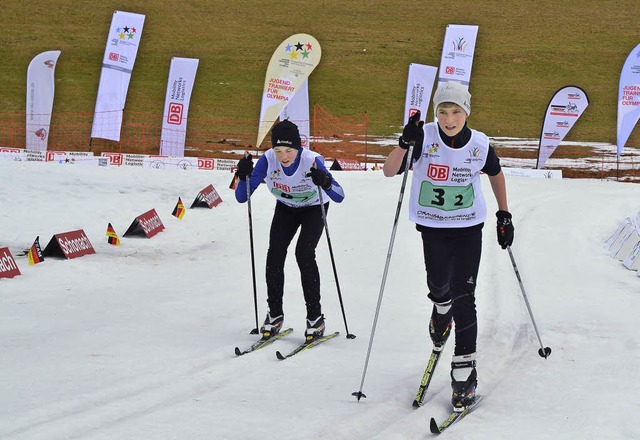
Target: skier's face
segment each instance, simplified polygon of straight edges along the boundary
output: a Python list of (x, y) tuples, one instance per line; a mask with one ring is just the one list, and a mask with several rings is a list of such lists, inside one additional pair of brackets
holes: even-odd
[(465, 124), (467, 116), (465, 111), (459, 105), (452, 103), (443, 103), (437, 107), (437, 118), (439, 126), (448, 136), (453, 137), (461, 131)]
[(273, 148), (273, 150), (276, 155), (277, 160), (284, 166), (287, 167), (291, 165), (295, 159), (297, 154), (298, 150), (294, 148), (278, 146)]

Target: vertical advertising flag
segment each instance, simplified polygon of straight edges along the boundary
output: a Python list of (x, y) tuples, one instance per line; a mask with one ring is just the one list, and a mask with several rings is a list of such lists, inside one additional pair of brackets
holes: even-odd
[(55, 80), (54, 76), (56, 64), (61, 51), (57, 50), (41, 53), (32, 59), (28, 67), (27, 74), (26, 117), (26, 149), (43, 151), (47, 150), (51, 116), (54, 98)]
[(115, 11), (113, 15), (103, 59), (93, 122), (91, 137), (119, 141), (123, 115), (128, 88), (142, 33), (145, 15), (119, 11)]
[(308, 87), (308, 80), (305, 80), (298, 90), (296, 91), (280, 114), (279, 118), (282, 120), (288, 119), (297, 125), (299, 130), (302, 147), (309, 148), (310, 130), (310, 111)]
[(589, 103), (588, 97), (585, 91), (578, 87), (574, 86), (566, 86), (557, 91), (551, 99), (546, 111), (543, 123), (540, 137), (537, 163), (536, 168), (541, 169), (560, 143), (571, 129), (587, 107)]
[(409, 69), (406, 93), (404, 113), (403, 125), (407, 123), (409, 118), (418, 111), (420, 110), (423, 121), (426, 117), (437, 72), (437, 68), (435, 67), (411, 63)]
[(284, 40), (278, 47), (273, 54), (268, 65), (263, 90), (258, 135), (255, 147), (259, 147), (279, 115), (318, 64), (321, 57), (321, 49), (317, 39), (307, 34), (295, 34)]
[(627, 57), (622, 69), (619, 82), (617, 122), (617, 156), (619, 157), (624, 146), (640, 117), (640, 44), (638, 44)]
[(478, 29), (478, 25), (457, 25), (449, 24), (446, 29), (443, 46), (438, 81), (438, 87), (442, 82), (456, 81), (468, 88), (470, 83), (470, 79)]
[(164, 156), (183, 157), (185, 144), (189, 104), (197, 69), (199, 63), (199, 59), (173, 57), (171, 62), (165, 100), (159, 154)]

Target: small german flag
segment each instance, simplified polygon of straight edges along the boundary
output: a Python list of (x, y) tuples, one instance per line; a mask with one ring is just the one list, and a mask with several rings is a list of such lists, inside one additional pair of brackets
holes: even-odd
[(34, 265), (44, 261), (44, 259), (39, 242), (39, 236), (37, 236), (33, 244), (28, 253), (28, 261), (29, 265)]
[(177, 203), (172, 213), (172, 215), (178, 218), (178, 219), (182, 219), (185, 213), (185, 208), (182, 202), (180, 196)]
[(238, 178), (237, 174), (234, 174), (234, 175), (231, 182), (229, 186), (229, 189), (234, 190), (236, 189), (239, 178)]
[(106, 235), (108, 237), (107, 242), (112, 245), (119, 245), (121, 244), (119, 239), (114, 229), (111, 224), (112, 223), (109, 223), (107, 228)]

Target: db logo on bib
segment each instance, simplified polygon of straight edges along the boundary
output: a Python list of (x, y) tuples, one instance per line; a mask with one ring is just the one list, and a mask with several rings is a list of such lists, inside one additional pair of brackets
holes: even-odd
[(449, 167), (445, 165), (429, 164), (428, 167), (427, 174), (429, 178), (435, 181), (444, 181), (448, 180), (449, 176)]

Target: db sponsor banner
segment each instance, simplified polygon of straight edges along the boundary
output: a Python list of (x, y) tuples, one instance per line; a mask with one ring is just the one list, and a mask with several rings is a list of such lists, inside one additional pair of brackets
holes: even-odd
[(199, 207), (205, 207), (212, 208), (218, 205), (222, 202), (221, 198), (213, 186), (214, 185), (209, 185), (199, 192), (195, 199), (190, 208)]
[(124, 235), (124, 236), (139, 235), (146, 236), (147, 238), (151, 238), (160, 232), (165, 229), (165, 228), (155, 209), (150, 210), (136, 217)]
[(5, 248), (0, 248), (0, 278), (12, 278), (21, 274), (15, 261), (10, 251), (7, 247), (3, 247)]
[(176, 157), (180, 157), (184, 156), (184, 151), (186, 135), (188, 114), (190, 99), (195, 79), (197, 68), (199, 63), (199, 59), (174, 57), (171, 61), (165, 99), (159, 154)]
[(121, 153), (107, 152), (102, 152), (101, 156), (107, 158), (110, 166), (122, 166), (123, 164), (123, 154)]
[(478, 25), (455, 25), (449, 24), (446, 28), (441, 58), (438, 80), (438, 87), (442, 82), (456, 81), (462, 84), (468, 88), (470, 83), (470, 79), (478, 29)]
[(24, 150), (15, 148), (8, 148), (0, 147), (0, 159), (2, 160), (23, 161), (27, 160), (26, 152)]
[(62, 151), (47, 151), (45, 154), (45, 161), (59, 161), (62, 159), (69, 159), (73, 158), (75, 159), (84, 158), (88, 158), (93, 157), (93, 152), (84, 152), (66, 151), (68, 152)]
[(149, 156), (145, 155), (139, 154), (132, 154), (124, 153), (122, 154), (123, 160), (123, 165), (128, 166), (132, 166), (143, 167), (144, 165), (144, 159)]
[(198, 158), (197, 162), (199, 171), (200, 170), (206, 170), (210, 171), (214, 170), (215, 166), (215, 160), (212, 158)]
[(90, 254), (94, 254), (95, 250), (86, 235), (84, 231), (82, 229), (58, 234), (53, 236), (43, 251), (43, 256), (50, 256), (71, 259)]
[(437, 68), (430, 66), (410, 63), (408, 78), (406, 93), (404, 118), (401, 125), (405, 125), (408, 121), (409, 117), (413, 116), (417, 111), (421, 111), (421, 119), (425, 121), (437, 72)]
[(215, 159), (215, 169), (217, 170), (221, 170), (228, 171), (235, 170), (237, 164), (237, 160), (227, 159)]

